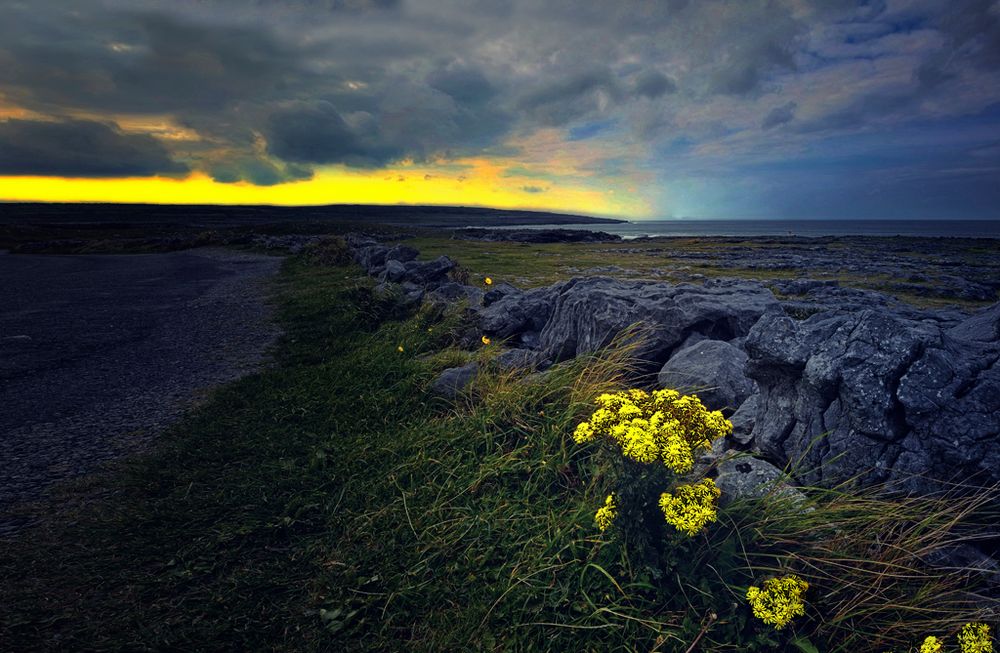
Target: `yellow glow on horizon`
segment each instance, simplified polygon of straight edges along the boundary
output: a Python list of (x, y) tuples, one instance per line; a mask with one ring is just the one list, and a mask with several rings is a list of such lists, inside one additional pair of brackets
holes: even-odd
[[(641, 216), (649, 214), (649, 206), (638, 196), (608, 188), (598, 188), (584, 179), (562, 181), (540, 180), (524, 175), (508, 175), (504, 164), (484, 159), (466, 159), (447, 165), (426, 165), (404, 164), (383, 169), (362, 171), (336, 167), (318, 170), (313, 179), (270, 186), (257, 186), (243, 182), (230, 184), (217, 182), (200, 172), (178, 179), (165, 177), (112, 179), (93, 179), (42, 177), (0, 177), (0, 199), (10, 201), (90, 202), (188, 204), (263, 204), (286, 205), (361, 204), (413, 204), (482, 206), (516, 209), (533, 209), (615, 216)], [(544, 190), (530, 193), (526, 188)]]

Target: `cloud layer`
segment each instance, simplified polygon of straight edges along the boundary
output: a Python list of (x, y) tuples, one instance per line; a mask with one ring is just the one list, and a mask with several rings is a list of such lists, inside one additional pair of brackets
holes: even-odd
[(655, 214), (730, 217), (989, 217), (996, 207), (1000, 143), (1000, 1), (879, 0), (859, 3), (840, 0), (659, 1), (470, 0), (137, 0), (0, 0), (0, 174), (92, 177), (147, 176), (202, 172), (220, 182), (266, 186), (307, 178), (328, 165), (372, 171), (404, 161), (445, 168), (475, 157), (521, 171), (514, 186), (532, 195), (569, 182), (646, 196)]

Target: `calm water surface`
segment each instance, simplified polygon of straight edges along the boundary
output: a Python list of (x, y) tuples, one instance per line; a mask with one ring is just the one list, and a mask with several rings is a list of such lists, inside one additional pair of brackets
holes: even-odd
[(1000, 220), (975, 221), (971, 220), (938, 221), (876, 220), (646, 220), (619, 224), (553, 225), (541, 225), (534, 227), (509, 227), (518, 229), (529, 228), (563, 228), (596, 230), (631, 238), (650, 236), (799, 236), (809, 237), (858, 235), (865, 236), (908, 236), (986, 238), (1000, 238)]

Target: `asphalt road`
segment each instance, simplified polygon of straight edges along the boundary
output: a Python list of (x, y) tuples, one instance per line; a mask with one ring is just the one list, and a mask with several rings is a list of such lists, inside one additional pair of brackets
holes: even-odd
[(219, 250), (194, 250), (161, 254), (131, 255), (39, 256), (0, 254), (0, 535), (28, 524), (33, 518), (23, 510), (23, 503), (42, 497), (55, 482), (93, 472), (103, 462), (145, 446), (157, 432), (183, 414), (202, 390), (240, 377), (258, 365), (278, 333), (265, 300), (265, 281), (279, 269), (281, 258)]

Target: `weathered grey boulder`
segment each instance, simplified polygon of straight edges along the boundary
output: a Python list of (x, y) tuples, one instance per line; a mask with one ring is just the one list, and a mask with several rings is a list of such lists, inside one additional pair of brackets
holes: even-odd
[(401, 282), (406, 276), (406, 269), (400, 261), (391, 259), (386, 261), (381, 272), (377, 278), (381, 281), (387, 281), (395, 283)]
[(728, 342), (717, 340), (703, 340), (675, 352), (659, 372), (658, 381), (661, 387), (673, 388), (685, 393), (694, 392), (709, 409), (733, 412), (755, 391), (754, 383), (745, 375), (744, 367), (748, 359), (746, 353)]
[(949, 330), (948, 334), (957, 339), (985, 342), (1000, 341), (1000, 302), (977, 313)]
[(500, 370), (506, 371), (518, 369), (533, 369), (542, 361), (542, 357), (539, 352), (533, 350), (520, 348), (516, 348), (507, 350), (497, 355), (493, 360), (493, 364), (497, 366)]
[(411, 308), (420, 304), (423, 299), (425, 292), (423, 288), (414, 284), (406, 282), (399, 284), (387, 281), (383, 281), (374, 287), (373, 291), (376, 296), (385, 299), (392, 299), (401, 306), (407, 308)]
[(917, 492), (934, 491), (933, 479), (994, 483), (1000, 480), (1000, 371), (995, 364), (1000, 356), (1000, 343), (957, 340), (932, 321), (912, 321), (891, 313), (869, 310), (852, 314), (820, 315), (798, 322), (779, 315), (766, 315), (751, 331), (746, 343), (749, 376), (758, 382), (760, 396), (753, 433), (755, 444), (770, 460), (798, 461), (796, 473), (808, 483), (830, 486), (847, 481), (866, 483), (889, 481), (904, 483), (905, 489)]
[(447, 275), (456, 265), (448, 256), (441, 256), (436, 259), (427, 262), (415, 261), (408, 261), (404, 263), (406, 271), (406, 279), (411, 282), (425, 285), (442, 283), (447, 281)]
[(485, 294), (483, 300), (483, 305), (488, 306), (494, 303), (500, 299), (508, 295), (521, 292), (517, 287), (505, 282), (501, 282), (490, 287), (490, 288)]
[(403, 263), (414, 260), (419, 256), (419, 251), (412, 247), (400, 244), (390, 248), (386, 253), (384, 258), (388, 261), (398, 261)]
[(446, 398), (454, 399), (475, 379), (479, 371), (479, 365), (474, 362), (461, 366), (444, 370), (429, 386), (429, 392)]
[(636, 352), (639, 358), (659, 367), (679, 345), (695, 332), (714, 339), (727, 340), (746, 334), (766, 310), (780, 310), (771, 291), (756, 282), (738, 282), (700, 285), (623, 281), (600, 277), (574, 279), (552, 287), (555, 291), (551, 315), (541, 333), (541, 346), (553, 360), (560, 361), (604, 348), (620, 333), (632, 324), (642, 323), (646, 326), (644, 345)]
[(724, 504), (742, 499), (760, 498), (768, 495), (781, 497), (804, 503), (806, 499), (802, 493), (787, 482), (788, 477), (783, 471), (766, 461), (746, 454), (723, 457), (718, 467), (718, 475), (715, 482), (721, 491), (720, 503)]
[(344, 239), (350, 249), (354, 250), (373, 245), (378, 245), (378, 240), (364, 234), (350, 233), (344, 236)]
[(384, 264), (386, 255), (388, 248), (384, 246), (375, 244), (376, 245), (367, 245), (354, 250), (354, 255), (356, 260), (365, 270), (370, 272), (375, 268)]
[(538, 332), (544, 327), (552, 313), (552, 301), (562, 283), (554, 286), (523, 291), (510, 292), (487, 304), (479, 313), (478, 318), (482, 331), (488, 335), (504, 339), (531, 331)]
[(744, 446), (751, 444), (753, 441), (753, 431), (755, 424), (759, 398), (759, 394), (753, 394), (745, 400), (739, 408), (729, 419), (733, 426), (733, 430), (730, 438), (737, 443)]
[(467, 301), (470, 307), (476, 307), (481, 303), (484, 292), (478, 288), (454, 282), (448, 282), (442, 284), (427, 294), (428, 299), (434, 300), (438, 299), (446, 302)]

